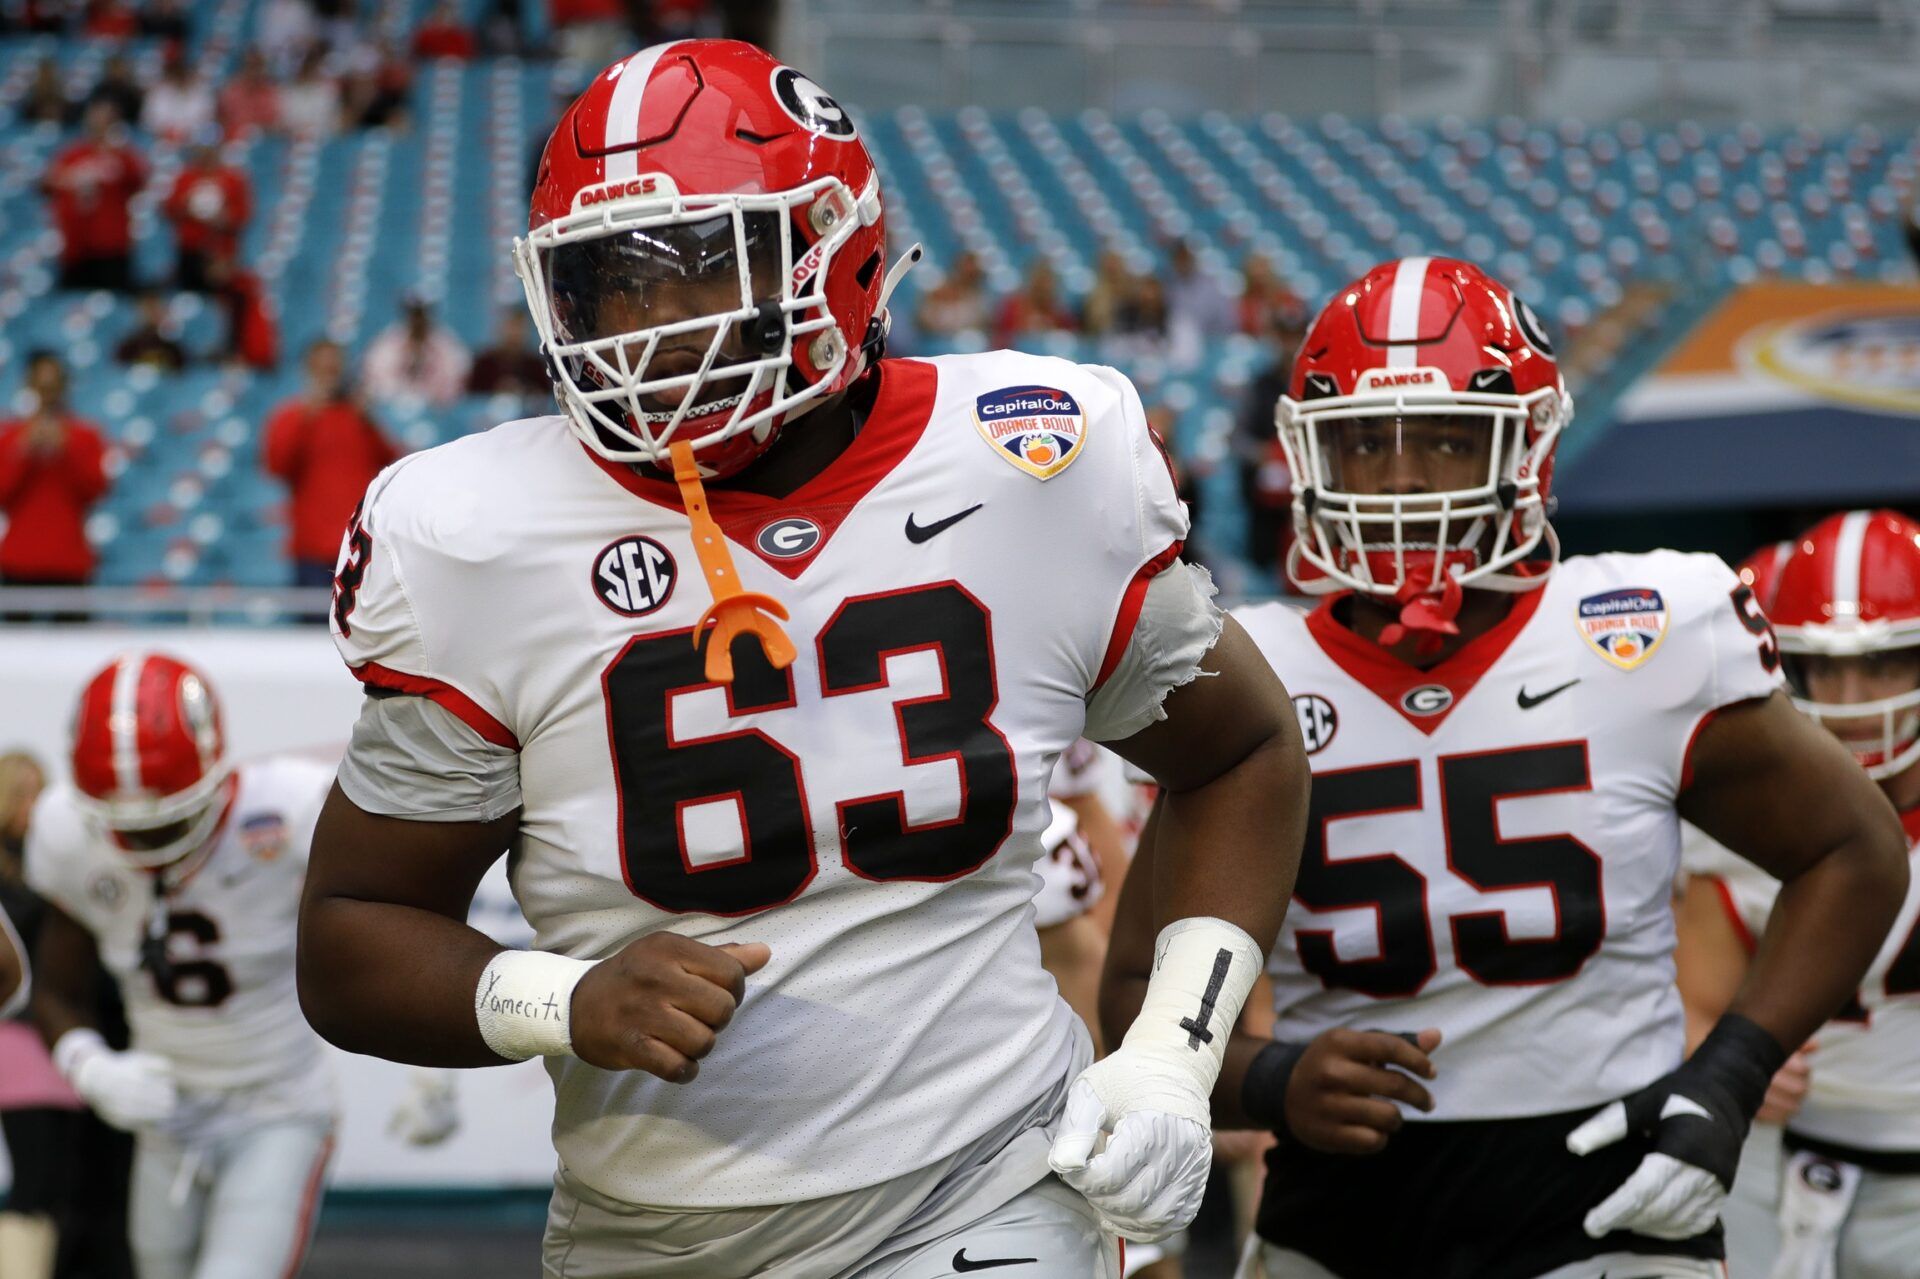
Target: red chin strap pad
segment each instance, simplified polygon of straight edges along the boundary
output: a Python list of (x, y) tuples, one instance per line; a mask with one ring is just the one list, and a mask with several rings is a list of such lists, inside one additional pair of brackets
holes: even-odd
[(1378, 639), (1383, 647), (1397, 646), (1409, 633), (1417, 636), (1416, 651), (1421, 657), (1439, 651), (1447, 637), (1460, 634), (1455, 620), (1461, 608), (1464, 592), (1459, 579), (1447, 573), (1438, 593), (1433, 592), (1427, 571), (1415, 570), (1394, 597), (1402, 607), (1398, 621), (1383, 628)]

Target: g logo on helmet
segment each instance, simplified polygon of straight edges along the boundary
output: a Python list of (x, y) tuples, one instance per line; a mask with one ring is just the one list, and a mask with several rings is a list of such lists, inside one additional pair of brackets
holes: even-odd
[(1524, 339), (1541, 354), (1549, 358), (1554, 357), (1554, 349), (1543, 324), (1530, 306), (1516, 295), (1510, 295), (1516, 325)]
[(1453, 698), (1451, 690), (1442, 685), (1428, 684), (1410, 689), (1401, 699), (1401, 707), (1409, 714), (1424, 716), (1439, 714), (1451, 705)]
[(771, 86), (776, 100), (785, 112), (808, 131), (841, 140), (851, 140), (857, 136), (857, 130), (851, 118), (842, 107), (815, 82), (792, 68), (781, 66), (772, 73)]

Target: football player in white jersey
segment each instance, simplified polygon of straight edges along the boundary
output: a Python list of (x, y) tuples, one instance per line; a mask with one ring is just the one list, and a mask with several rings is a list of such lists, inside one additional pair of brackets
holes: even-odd
[[(1729, 1213), (1729, 1250), (1736, 1279), (1896, 1279), (1913, 1274), (1920, 1247), (1920, 877), (1916, 879), (1891, 931), (1854, 997), (1819, 1033), (1794, 1105), (1784, 1114), (1783, 1155), (1770, 1168), (1744, 1167), (1730, 1206), (1751, 1222), (1752, 1240), (1735, 1239)], [(1893, 512), (1859, 510), (1832, 516), (1804, 534), (1781, 569), (1771, 612), (1801, 708), (1838, 736), (1898, 809), (1910, 841), (1920, 841), (1920, 523)], [(1762, 871), (1719, 850), (1692, 850), (1687, 898), (1680, 915), (1679, 980), (1690, 1015), (1716, 1017), (1744, 982), (1780, 886)]]
[[(1307, 337), (1277, 415), (1296, 479), (1297, 578), (1328, 598), (1309, 615), (1275, 604), (1237, 614), (1292, 690), (1316, 778), (1295, 899), (1271, 958), (1276, 1038), (1236, 1040), (1214, 1098), (1217, 1120), (1277, 1130), (1248, 1273), (1357, 1279), (1581, 1279), (1719, 1274), (1717, 1218), (1752, 1114), (1780, 1063), (1855, 988), (1906, 889), (1907, 869), (1896, 817), (1848, 757), (1777, 692), (1779, 652), (1750, 593), (1716, 557), (1668, 552), (1558, 559), (1547, 517), (1553, 446), (1571, 411), (1547, 339), (1529, 308), (1470, 263), (1412, 257), (1379, 266), (1334, 296)], [(1684, 1065), (1682, 1005), (1674, 988), (1672, 896), (1681, 814), (1788, 881), (1749, 981)], [(1144, 839), (1121, 899), (1101, 1007), (1124, 1021), (1148, 964), (1160, 849)]]
[[(35, 806), (26, 845), (27, 882), (48, 902), (37, 948), (34, 1015), (64, 1076), (103, 1120), (137, 1135), (130, 1234), (141, 1279), (247, 1279), (296, 1273), (307, 1247), (332, 1142), (335, 1098), (321, 1043), (299, 1014), (294, 987), (294, 924), (310, 832), (328, 788), (330, 769), (302, 759), (280, 758), (234, 766), (226, 760), (220, 712), (211, 687), (188, 665), (159, 654), (131, 653), (112, 662), (87, 683), (75, 718), (71, 783), (48, 789)], [(91, 1023), (92, 983), (101, 967), (118, 983), (131, 1033), (131, 1048), (114, 1052)]]
[[(1005, 1266), (1078, 1279), (1116, 1274), (1115, 1234), (1156, 1239), (1190, 1220), (1207, 1176), (1208, 1097), (1231, 1027), (1285, 910), (1309, 780), (1283, 687), (1179, 555), (1187, 521), (1134, 389), (1115, 371), (1013, 353), (885, 361), (884, 197), (854, 121), (814, 81), (737, 41), (685, 41), (647, 49), (604, 70), (563, 116), (542, 157), (528, 235), (514, 250), (564, 413), (506, 424), (399, 462), (374, 481), (344, 544), (332, 621), (340, 649), (371, 695), (318, 828), (301, 925), (301, 996), (314, 1025), (343, 1048), (413, 1062), (475, 1067), (543, 1055), (555, 1082), (558, 1171), (544, 1252), (548, 1276), (926, 1276)], [(1169, 789), (1162, 955), (1143, 1014), (1112, 1055), (1089, 1067), (1089, 1041), (1040, 966), (1032, 903), (1053, 759), (1079, 736), (1113, 742)], [(474, 883), (511, 846), (510, 878), (539, 948), (507, 952), (463, 922)]]

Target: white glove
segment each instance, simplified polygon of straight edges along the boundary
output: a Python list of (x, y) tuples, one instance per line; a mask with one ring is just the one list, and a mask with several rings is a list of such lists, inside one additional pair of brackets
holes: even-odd
[(1107, 1231), (1137, 1242), (1156, 1242), (1190, 1225), (1199, 1208), (1212, 1161), (1210, 1095), (1219, 1075), (1226, 1045), (1249, 990), (1265, 959), (1263, 950), (1239, 927), (1212, 917), (1192, 917), (1170, 923), (1156, 939), (1154, 966), (1139, 1013), (1116, 1052), (1084, 1071), (1072, 1084), (1048, 1160), (1054, 1171), (1096, 1209)]
[(1595, 1240), (1619, 1229), (1659, 1239), (1677, 1240), (1690, 1238), (1709, 1230), (1718, 1218), (1728, 1192), (1711, 1173), (1660, 1152), (1646, 1155), (1633, 1174), (1604, 1201), (1588, 1213), (1583, 1222), (1586, 1233)]
[(409, 1087), (391, 1114), (387, 1127), (388, 1133), (414, 1146), (432, 1146), (444, 1141), (455, 1133), (461, 1125), (453, 1081), (449, 1071), (417, 1068), (410, 1072)]
[[(1183, 1063), (1160, 1060), (1153, 1047), (1125, 1046), (1087, 1069), (1072, 1084), (1049, 1158), (1051, 1168), (1097, 1210), (1105, 1231), (1139, 1243), (1156, 1242), (1188, 1226), (1198, 1212), (1210, 1169), (1212, 1156), (1209, 1099), (1196, 1087), (1192, 1070)], [(1104, 1150), (1094, 1153), (1107, 1133)]]
[(1728, 1012), (1680, 1067), (1623, 1099), (1608, 1104), (1570, 1133), (1565, 1145), (1580, 1157), (1637, 1134), (1652, 1146), (1630, 1177), (1583, 1219), (1586, 1233), (1597, 1240), (1618, 1229), (1667, 1240), (1690, 1238), (1711, 1229), (1732, 1186), (1743, 1143), (1770, 1081), (1789, 1055), (1768, 1032), (1741, 1015)]
[(95, 1030), (80, 1028), (67, 1032), (54, 1047), (53, 1058), (60, 1072), (103, 1121), (127, 1132), (158, 1124), (174, 1111), (178, 1098), (170, 1064), (160, 1056), (135, 1050), (113, 1051)]

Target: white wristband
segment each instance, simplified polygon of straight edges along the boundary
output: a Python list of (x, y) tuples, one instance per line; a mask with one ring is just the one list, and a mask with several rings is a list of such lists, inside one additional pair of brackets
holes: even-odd
[(1252, 985), (1266, 963), (1264, 950), (1241, 928), (1215, 917), (1192, 917), (1169, 924), (1156, 939), (1153, 970), (1141, 1008), (1123, 1040), (1124, 1045), (1182, 1065), (1200, 1085), (1200, 1096), (1209, 1096), (1220, 1073), (1227, 1044)]
[(503, 1058), (516, 1061), (538, 1056), (571, 1055), (570, 1007), (574, 987), (594, 963), (540, 951), (505, 950), (493, 957), (482, 974), (475, 995), (476, 1018), (481, 1036), (491, 1050)]

